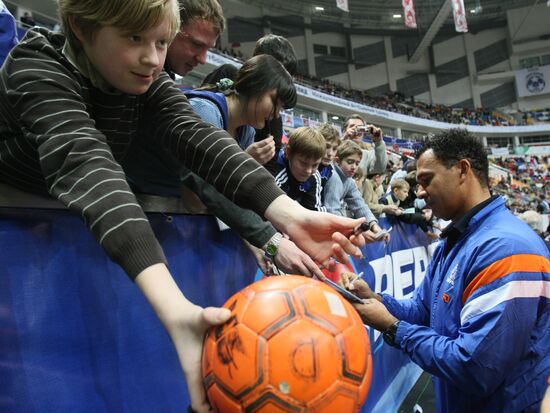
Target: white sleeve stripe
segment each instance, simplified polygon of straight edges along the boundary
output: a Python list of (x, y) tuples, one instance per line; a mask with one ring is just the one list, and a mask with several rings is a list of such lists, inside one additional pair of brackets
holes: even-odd
[[(62, 145), (56, 147), (51, 151), (47, 153), (46, 153), (40, 157), (40, 161), (44, 161), (48, 156), (52, 155), (61, 150), (68, 145), (70, 145), (77, 141), (83, 141), (88, 140), (96, 142), (100, 142), (98, 143), (103, 144), (105, 143), (100, 140), (92, 137), (86, 136), (87, 137), (76, 138), (66, 142)], [(54, 137), (50, 138), (49, 138), (47, 142), (49, 142)], [(72, 152), (68, 155), (75, 154), (75, 152)], [(104, 150), (108, 153), (111, 154), (108, 150)]]
[(105, 232), (101, 238), (100, 237), (99, 243), (102, 244), (106, 236), (120, 227), (125, 224), (133, 222), (140, 221), (148, 223), (148, 220), (144, 218), (133, 218), (131, 219), (127, 219), (123, 221), (119, 224), (113, 227), (109, 230)]
[[(85, 110), (74, 109), (70, 109), (72, 110), (67, 110), (53, 113), (46, 115), (36, 119), (35, 120), (30, 126), (31, 130), (38, 122), (42, 121), (47, 118), (54, 117), (65, 114), (70, 113), (79, 113), (85, 115), (88, 119), (89, 115)], [(70, 118), (69, 121), (71, 120)]]
[(235, 153), (227, 158), (226, 159), (224, 163), (218, 168), (218, 173), (214, 179), (213, 181), (215, 186), (220, 176), (221, 177), (222, 172), (228, 172), (224, 170), (227, 163), (237, 156), (238, 156), (238, 152)]
[(288, 180), (288, 176), (286, 172), (286, 168), (283, 168), (275, 177), (275, 179), (277, 186), (281, 187), (283, 183), (287, 181)]
[(111, 192), (104, 195), (93, 202), (87, 205), (86, 206), (86, 207), (82, 209), (82, 216), (84, 216), (87, 209), (102, 201), (103, 200), (108, 197), (115, 194), (125, 194), (133, 196), (135, 195), (130, 191), (124, 190), (116, 190)]
[(117, 206), (110, 209), (106, 211), (102, 214), (90, 225), (90, 229), (93, 229), (96, 224), (108, 214), (117, 210), (121, 208), (130, 207), (135, 207), (139, 209), (141, 208), (139, 204), (135, 203), (127, 203), (125, 204), (117, 205)]
[(20, 73), (31, 72), (43, 72), (64, 77), (74, 83), (74, 79), (58, 71), (54, 71), (50, 70), (36, 68), (32, 68), (30, 69), (22, 69), (17, 71), (13, 73), (9, 76), (10, 79), (20, 74)]
[[(102, 156), (95, 156), (97, 157), (92, 157), (81, 163), (77, 165), (70, 171), (65, 174), (66, 175), (61, 176), (51, 185), (50, 190), (52, 192), (56, 185), (63, 180), (74, 173), (78, 168), (82, 167), (88, 163), (99, 159), (103, 159), (116, 166), (118, 168), (114, 168), (113, 171), (119, 171), (120, 165), (112, 160)], [(58, 171), (56, 171), (45, 178), (48, 180), (52, 177), (58, 173)]]
[(81, 102), (76, 102), (73, 100), (62, 98), (60, 99), (51, 99), (42, 101), (37, 103), (33, 105), (28, 108), (24, 112), (20, 114), (21, 119), (22, 118), (26, 117), (27, 113), (40, 106), (44, 104), (55, 102), (64, 102), (62, 101), (70, 102), (71, 105), (76, 104), (83, 107), (85, 109), (86, 109), (86, 105)]
[[(227, 187), (229, 184), (234, 174), (244, 165), (250, 161), (254, 161), (253, 160), (250, 156), (250, 158), (246, 159), (243, 161), (237, 166), (236, 165), (232, 173), (227, 176), (227, 180), (225, 185), (223, 189), (223, 193), (228, 193), (229, 189)], [(239, 184), (240, 186), (240, 181)]]
[(461, 324), (463, 325), (470, 319), (490, 310), (503, 302), (519, 298), (530, 298), (545, 297), (550, 299), (550, 281), (534, 280), (521, 280), (519, 281), (512, 281), (494, 290), (480, 296), (466, 303), (461, 312)]
[(244, 175), (241, 179), (236, 186), (234, 191), (232, 195), (232, 198), (235, 199), (235, 197), (236, 193), (244, 180), (250, 175), (257, 171), (262, 170), (260, 169), (264, 167), (262, 166), (260, 166), (255, 169)]
[[(98, 168), (96, 169), (91, 171), (77, 180), (66, 192), (62, 193), (57, 197), (60, 198), (67, 195), (71, 193), (74, 188), (83, 180), (89, 176), (97, 172), (102, 171), (113, 171), (107, 168)], [(123, 174), (124, 176), (124, 172), (120, 171), (121, 172), (115, 171), (115, 173)], [(115, 181), (120, 181), (122, 179), (116, 179), (117, 180)], [(101, 182), (107, 182), (108, 180), (104, 181)], [(111, 179), (111, 180), (115, 180), (115, 179)]]
[(317, 210), (322, 211), (326, 211), (326, 207), (325, 209), (322, 202), (321, 191), (322, 187), (321, 182), (321, 177), (318, 171), (317, 170), (314, 174), (315, 179), (316, 183), (316, 194), (315, 192), (316, 201), (315, 205)]
[(126, 182), (126, 180), (121, 178), (111, 178), (113, 179), (109, 179), (103, 180), (89, 188), (87, 191), (77, 198), (74, 199), (66, 205), (70, 208), (72, 204), (79, 201), (85, 197), (96, 188), (108, 182)]

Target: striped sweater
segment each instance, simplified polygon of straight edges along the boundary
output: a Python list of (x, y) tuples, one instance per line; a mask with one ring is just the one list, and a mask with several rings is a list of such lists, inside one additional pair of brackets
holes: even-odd
[(162, 145), (173, 153), (189, 168), (204, 178), (229, 198), (261, 214), (281, 192), (265, 169), (240, 150), (234, 139), (225, 132), (203, 122), (192, 112), (186, 99), (164, 72), (144, 95), (136, 96), (118, 92), (108, 93), (95, 87), (61, 52), (66, 41), (63, 35), (33, 28), (13, 51), (0, 71), (0, 180), (24, 190), (51, 194), (73, 211), (78, 212), (109, 256), (133, 278), (148, 266), (166, 261), (145, 215), (129, 187), (120, 164), (131, 141), (141, 134), (154, 145)]

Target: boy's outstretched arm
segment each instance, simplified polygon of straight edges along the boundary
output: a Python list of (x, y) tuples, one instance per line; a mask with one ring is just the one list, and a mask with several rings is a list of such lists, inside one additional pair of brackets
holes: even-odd
[(168, 332), (176, 349), (180, 363), (185, 375), (193, 410), (199, 413), (205, 413), (211, 411), (202, 382), (201, 366), (202, 350), (204, 335), (209, 326), (221, 324), (228, 320), (231, 314), (228, 309), (211, 307), (203, 308), (192, 303), (186, 299), (164, 264), (156, 264), (145, 269), (137, 276), (135, 281), (153, 308), (155, 312)]
[(341, 217), (323, 212), (312, 211), (305, 208), (284, 194), (275, 199), (268, 207), (264, 216), (271, 221), (276, 228), (285, 233), (307, 254), (320, 264), (328, 265), (329, 258), (333, 257), (342, 262), (348, 262), (347, 253), (357, 257), (363, 257), (360, 249), (365, 243), (364, 235), (350, 235), (357, 226), (364, 222), (364, 218), (356, 219)]

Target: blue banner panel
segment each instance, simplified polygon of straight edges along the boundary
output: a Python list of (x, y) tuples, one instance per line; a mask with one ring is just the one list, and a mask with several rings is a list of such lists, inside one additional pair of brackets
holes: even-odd
[[(68, 211), (0, 208), (0, 411), (4, 413), (123, 412), (140, 413), (185, 411), (189, 400), (176, 353), (167, 334), (139, 290), (115, 263), (111, 262), (78, 217)], [(233, 294), (253, 281), (257, 266), (252, 256), (233, 231), (220, 231), (211, 216), (148, 214), (151, 224), (164, 248), (172, 274), (186, 296), (200, 306), (221, 305)], [(390, 245), (379, 243), (365, 247), (366, 260), (357, 260), (353, 265), (377, 291), (385, 291), (400, 297), (409, 297), (423, 276), (427, 262), (426, 237), (412, 226), (394, 225)], [(400, 352), (383, 345), (378, 332), (370, 330), (374, 372), (371, 390), (363, 411), (393, 411), (410, 388), (411, 374), (405, 374), (408, 361)]]

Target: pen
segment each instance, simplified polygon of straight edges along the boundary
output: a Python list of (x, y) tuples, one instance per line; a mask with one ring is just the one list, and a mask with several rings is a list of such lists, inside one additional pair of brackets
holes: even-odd
[(353, 282), (357, 280), (363, 276), (363, 272), (359, 272), (361, 273), (355, 275), (355, 277), (351, 280), (349, 284), (353, 284)]

